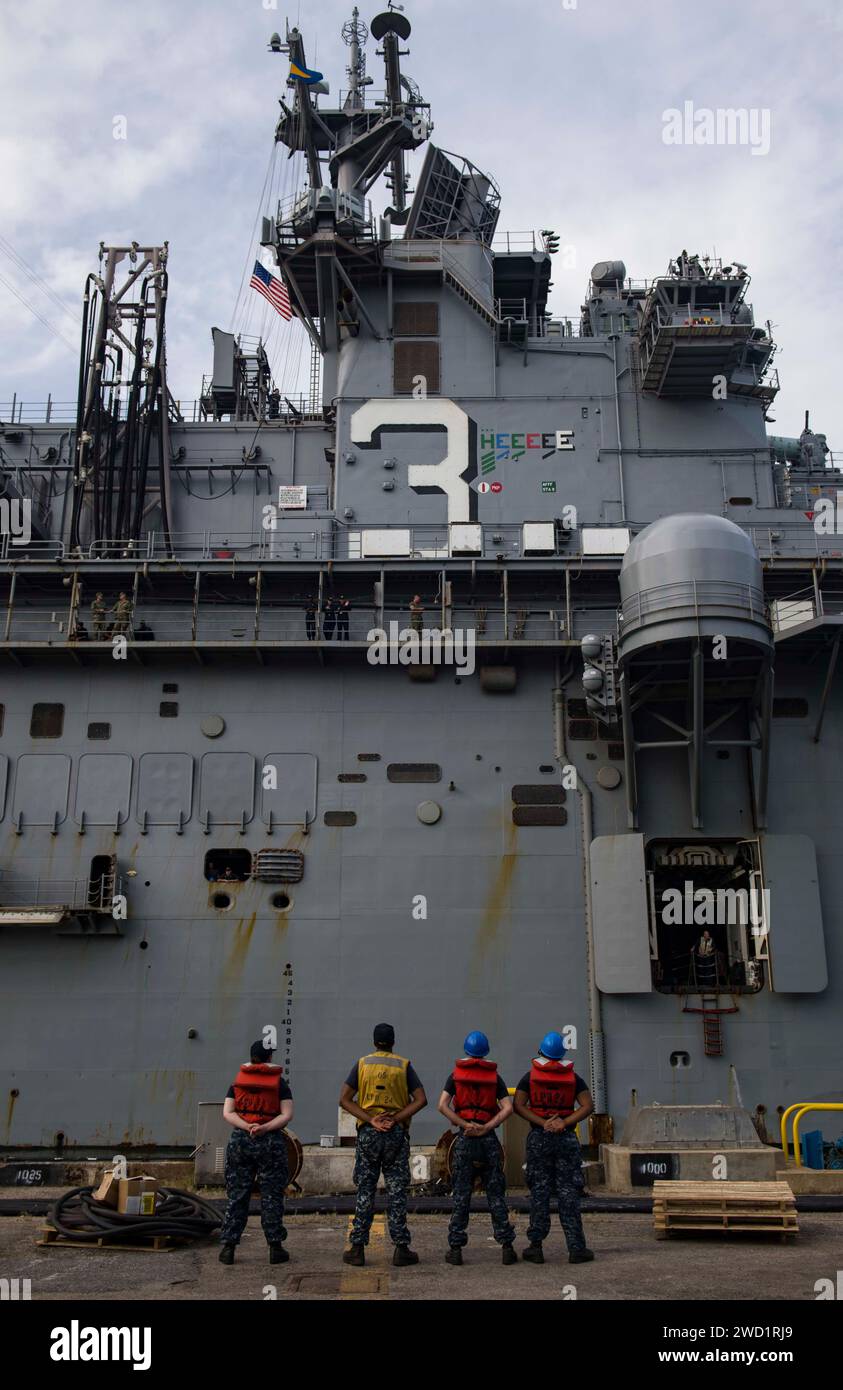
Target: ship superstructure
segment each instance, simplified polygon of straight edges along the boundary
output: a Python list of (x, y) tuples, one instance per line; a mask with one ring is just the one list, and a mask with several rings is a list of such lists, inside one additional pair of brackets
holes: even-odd
[[(346, 25), (349, 86), (331, 106), (295, 28), (269, 45), (291, 68), (276, 139), (305, 158), (308, 184), (264, 220), (262, 240), (312, 346), (318, 395), (290, 401), (275, 386), (264, 346), (214, 329), (213, 369), (194, 405), (172, 399), (166, 373), (167, 245), (106, 247), (87, 286), (78, 401), (70, 412), (12, 401), (3, 411), (0, 464), (9, 525), (3, 538), (0, 933), (9, 1146), (193, 1144), (198, 1102), (219, 1099), (247, 1039), (275, 1024), (305, 1142), (334, 1128), (338, 1084), (379, 1018), (389, 1018), (431, 1093), (468, 1028), (483, 1027), (509, 1080), (548, 1027), (569, 1029), (570, 1055), (590, 1080), (603, 1136), (638, 1097), (679, 1104), (727, 1099), (735, 1083), (761, 1126), (796, 1095), (840, 1100), (842, 895), (835, 854), (843, 707), (835, 676), (843, 612), (843, 547), (834, 527), (816, 524), (843, 484), (823, 436), (806, 424), (799, 440), (768, 436), (765, 419), (778, 388), (770, 326), (755, 321), (747, 267), (680, 251), (655, 281), (634, 281), (619, 258), (595, 263), (578, 318), (549, 312), (555, 233), (501, 233), (499, 187), (465, 157), (432, 145), (432, 112), (401, 64), (411, 22), (390, 8), (368, 26), (384, 60), (385, 90), (371, 90), (359, 12)], [(422, 628), (471, 635), (472, 670), (429, 653), (402, 661), (396, 636)], [(741, 892), (731, 920), (705, 922), (708, 895)], [(375, 217), (367, 196), (386, 177), (391, 207)], [(371, 634), (383, 631), (394, 660), (371, 661)], [(413, 193), (406, 154), (425, 149)], [(427, 1111), (416, 1126), (422, 1140), (441, 1128)], [(347, 627), (326, 622), (347, 600)]]

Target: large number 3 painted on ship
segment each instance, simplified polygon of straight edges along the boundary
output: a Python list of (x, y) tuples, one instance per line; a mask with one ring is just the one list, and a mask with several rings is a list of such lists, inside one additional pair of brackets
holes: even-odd
[(409, 464), (408, 483), (411, 489), (420, 494), (441, 492), (447, 496), (447, 515), (449, 524), (477, 520), (477, 492), (470, 485), (477, 475), (476, 440), (476, 422), (451, 399), (405, 399), (385, 398), (369, 400), (352, 415), (350, 423), (350, 440), (355, 447), (363, 449), (382, 448), (381, 437), (383, 433), (444, 433), (446, 437), (446, 455), (436, 464)]

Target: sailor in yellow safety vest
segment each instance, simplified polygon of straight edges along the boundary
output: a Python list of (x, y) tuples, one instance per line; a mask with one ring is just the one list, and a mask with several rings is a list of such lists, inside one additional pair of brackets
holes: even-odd
[(395, 1043), (394, 1029), (388, 1024), (378, 1024), (373, 1033), (374, 1052), (360, 1058), (342, 1086), (339, 1105), (357, 1120), (356, 1158), (353, 1177), (357, 1188), (355, 1215), (350, 1235), (350, 1247), (342, 1254), (345, 1263), (361, 1267), (365, 1262), (365, 1250), (374, 1213), (375, 1195), (379, 1176), (383, 1173), (387, 1199), (387, 1220), (390, 1237), (395, 1247), (393, 1264), (397, 1266), (417, 1264), (419, 1256), (410, 1249), (411, 1238), (407, 1223), (407, 1197), (410, 1181), (409, 1154), (409, 1124), (411, 1117), (427, 1104), (425, 1091), (410, 1062), (392, 1051)]

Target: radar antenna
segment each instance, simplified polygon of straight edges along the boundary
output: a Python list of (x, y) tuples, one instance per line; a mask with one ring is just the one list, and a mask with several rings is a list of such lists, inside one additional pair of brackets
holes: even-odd
[[(386, 78), (386, 109), (395, 113), (402, 102), (402, 75), (400, 69), (400, 56), (404, 56), (409, 50), (400, 50), (399, 41), (408, 39), (411, 32), (411, 23), (403, 14), (403, 5), (396, 5), (389, 0), (389, 9), (375, 16), (371, 23), (371, 33), (376, 40), (383, 40), (382, 55), (384, 59)], [(403, 148), (397, 147), (391, 156), (386, 182), (392, 193), (392, 206), (386, 213), (394, 224), (401, 225), (406, 222), (408, 215), (407, 197), (408, 187), (408, 177), (405, 171), (405, 157)]]
[(352, 12), (352, 18), (344, 23), (341, 34), (346, 45), (350, 47), (349, 63), (346, 69), (350, 88), (344, 106), (345, 111), (360, 110), (365, 106), (363, 88), (371, 84), (372, 79), (366, 76), (366, 57), (364, 48), (369, 32), (365, 23), (359, 19), (359, 12), (356, 5)]

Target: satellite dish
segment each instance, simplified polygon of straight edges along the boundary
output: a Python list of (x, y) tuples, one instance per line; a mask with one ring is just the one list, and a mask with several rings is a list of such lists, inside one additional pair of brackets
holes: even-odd
[(370, 24), (370, 34), (377, 40), (381, 40), (387, 33), (394, 33), (402, 40), (407, 40), (411, 32), (411, 23), (404, 15), (394, 11), (387, 11), (375, 16)]

